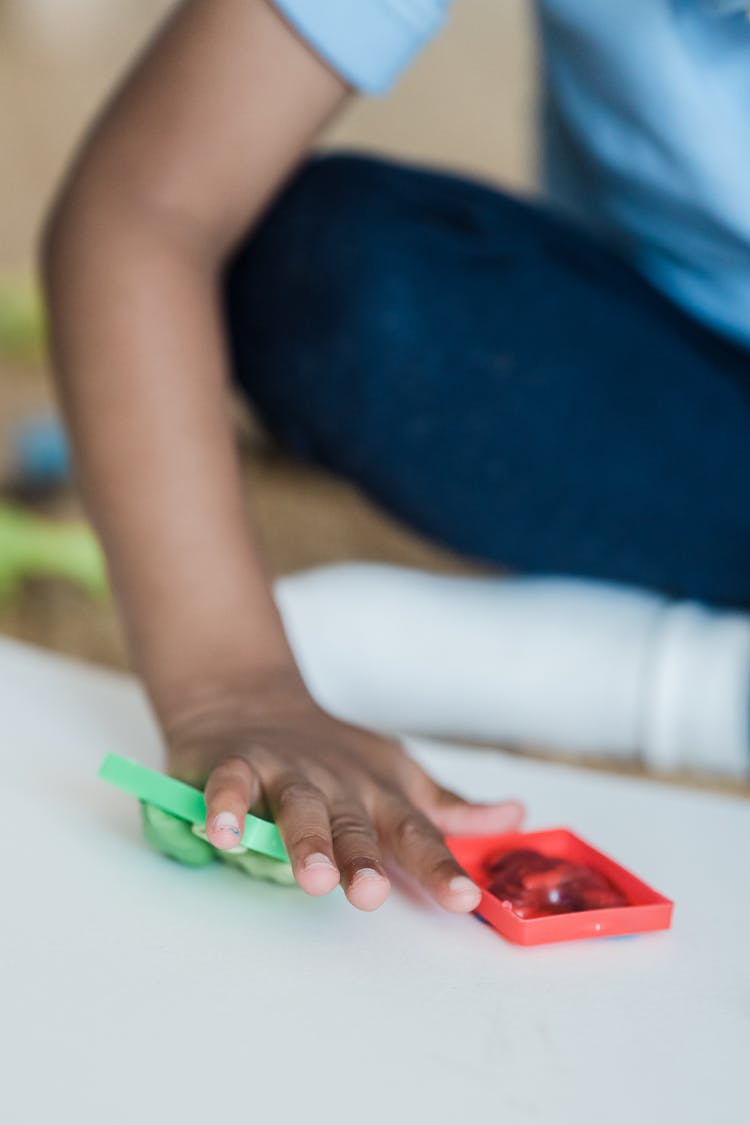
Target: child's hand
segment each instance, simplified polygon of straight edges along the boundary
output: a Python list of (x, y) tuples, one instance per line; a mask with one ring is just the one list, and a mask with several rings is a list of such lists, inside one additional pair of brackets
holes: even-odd
[(396, 742), (341, 722), (321, 710), (302, 688), (294, 687), (268, 700), (229, 698), (169, 724), (169, 773), (192, 784), (206, 787), (208, 839), (217, 847), (228, 851), (240, 840), (247, 811), (270, 814), (280, 829), (299, 885), (312, 896), (328, 893), (341, 881), (348, 900), (363, 911), (378, 908), (387, 897), (390, 885), (384, 869), (384, 854), (416, 878), (443, 908), (458, 913), (475, 910), (481, 895), (447, 850), (442, 834), (476, 834), (516, 830), (524, 812), (515, 800), (474, 806), (435, 783)]

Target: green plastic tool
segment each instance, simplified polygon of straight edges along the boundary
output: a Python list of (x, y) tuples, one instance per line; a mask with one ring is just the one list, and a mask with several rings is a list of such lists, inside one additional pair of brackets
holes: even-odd
[[(203, 793), (198, 789), (115, 754), (107, 754), (98, 771), (99, 777), (143, 801), (160, 809), (164, 812), (194, 825), (205, 826), (206, 816), (206, 806)], [(280, 861), (288, 862), (288, 857), (279, 832), (274, 823), (248, 814), (244, 833), (240, 842), (243, 847)]]

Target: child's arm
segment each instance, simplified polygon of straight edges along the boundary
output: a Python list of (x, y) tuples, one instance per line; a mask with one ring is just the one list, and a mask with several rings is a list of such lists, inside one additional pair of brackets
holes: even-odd
[[(380, 850), (381, 841), (446, 907), (463, 911), (476, 905), (476, 892), (449, 885), (460, 873), (437, 831), (468, 831), (504, 825), (516, 817), (515, 807), (473, 808), (444, 793), (392, 742), (338, 723), (313, 705), (294, 664), (248, 525), (230, 426), (218, 279), (227, 255), (346, 96), (346, 87), (286, 25), (269, 0), (193, 0), (181, 6), (105, 114), (74, 169), (49, 223), (44, 260), (58, 378), (89, 506), (108, 556), (131, 649), (167, 736), (171, 771), (193, 782), (206, 783), (211, 841), (231, 848), (249, 805), (265, 804), (278, 821), (301, 885), (313, 894), (328, 891), (341, 876), (351, 902), (367, 908), (380, 903), (388, 891)], [(354, 880), (365, 867), (373, 876)]]

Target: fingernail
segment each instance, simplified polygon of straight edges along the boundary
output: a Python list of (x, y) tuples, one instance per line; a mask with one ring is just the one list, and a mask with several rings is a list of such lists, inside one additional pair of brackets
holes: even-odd
[(457, 876), (450, 881), (449, 888), (450, 892), (454, 895), (468, 898), (470, 896), (479, 902), (481, 898), (481, 889), (467, 877), (463, 876)]
[(329, 858), (324, 853), (313, 853), (304, 860), (303, 870), (308, 870), (319, 867), (324, 867), (330, 869), (334, 869), (334, 866)]
[(228, 832), (235, 836), (240, 836), (240, 830), (238, 818), (234, 814), (227, 812), (221, 812), (215, 816), (213, 823), (214, 830), (220, 832)]
[(356, 872), (353, 878), (353, 884), (363, 880), (381, 879), (382, 878), (381, 874), (377, 870), (369, 868), (362, 868)]

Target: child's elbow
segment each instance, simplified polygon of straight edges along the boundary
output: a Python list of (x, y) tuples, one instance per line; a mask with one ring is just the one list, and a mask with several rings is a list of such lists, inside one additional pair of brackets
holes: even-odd
[(52, 201), (44, 217), (39, 231), (37, 243), (37, 262), (42, 283), (49, 294), (71, 254), (72, 248), (85, 249), (94, 244), (95, 213), (100, 210), (96, 206), (90, 187), (82, 173), (74, 173), (69, 176)]

